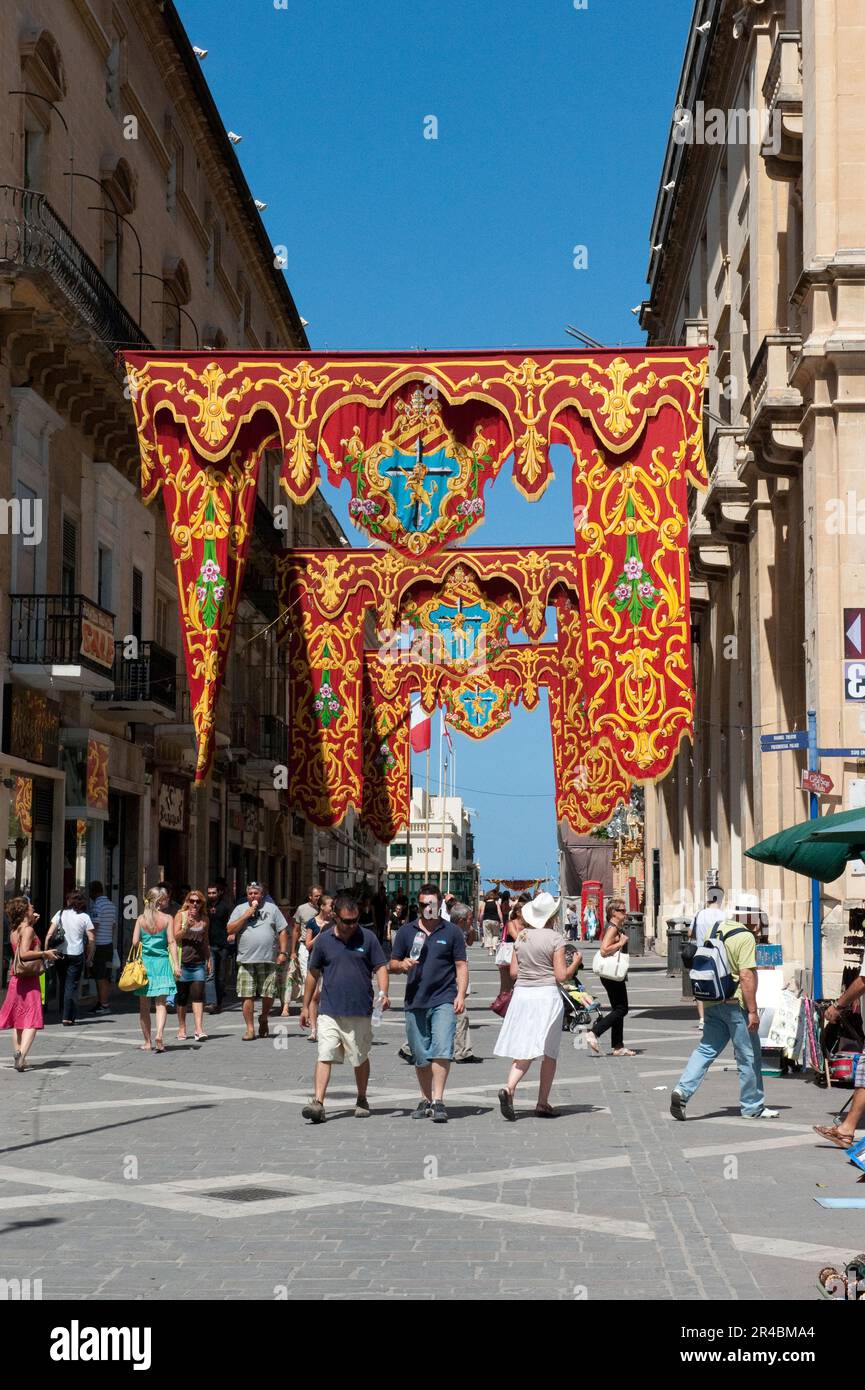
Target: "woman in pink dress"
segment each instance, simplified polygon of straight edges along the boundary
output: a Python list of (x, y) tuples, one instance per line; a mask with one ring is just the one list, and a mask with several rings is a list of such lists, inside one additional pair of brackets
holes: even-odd
[(27, 1069), (27, 1057), (38, 1031), (44, 1027), (39, 974), (15, 974), (18, 965), (35, 961), (52, 962), (58, 958), (54, 950), (43, 950), (34, 926), (39, 916), (26, 898), (14, 898), (5, 905), (10, 927), (10, 937), (14, 955), (5, 1000), (0, 1011), (0, 1030), (12, 1029), (15, 1070), (22, 1072)]

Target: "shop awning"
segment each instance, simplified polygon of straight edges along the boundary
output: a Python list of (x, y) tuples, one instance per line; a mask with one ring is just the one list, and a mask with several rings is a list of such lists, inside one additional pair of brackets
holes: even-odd
[(834, 881), (844, 873), (847, 863), (865, 856), (865, 810), (858, 809), (835, 814), (788, 828), (762, 841), (746, 851), (747, 856), (759, 862), (782, 867), (826, 883)]

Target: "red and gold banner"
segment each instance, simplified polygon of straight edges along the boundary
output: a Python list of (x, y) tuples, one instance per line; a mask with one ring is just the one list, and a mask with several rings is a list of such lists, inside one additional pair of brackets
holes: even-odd
[[(426, 710), (442, 702), (453, 727), (479, 739), (502, 725), (518, 700), (532, 708), (544, 688), (549, 691), (558, 814), (580, 830), (607, 820), (632, 783), (663, 777), (694, 721), (689, 632), (687, 488), (706, 484), (700, 419), (707, 350), (675, 348), (576, 352), (304, 354), (128, 354), (127, 369), (140, 440), (144, 500), (163, 488), (175, 561), (198, 752), (197, 779), (206, 775), (213, 751), (214, 717), (244, 571), (261, 453), (271, 443), (283, 448), (282, 485), (296, 504), (308, 499), (319, 483), (319, 456), (332, 482), (349, 487), (351, 519), (381, 548), (291, 552), (277, 565), (292, 679), (290, 786), (293, 799), (316, 825), (333, 826), (354, 805), (379, 834), (403, 822), (409, 759), (403, 733), (411, 690), (419, 690)], [(571, 446), (574, 546), (446, 550), (467, 538), (484, 519), (491, 486), (511, 455), (514, 484), (529, 501), (538, 498), (552, 480), (551, 443)], [(546, 609), (555, 601), (560, 616), (557, 641), (545, 643)], [(363, 631), (372, 612), (378, 629), (378, 653), (364, 653)]]
[(178, 588), (181, 627), (192, 717), (198, 744), (196, 782), (207, 777), (213, 753), (217, 701), (222, 686), (249, 546), (263, 443), (258, 423), (251, 424), (242, 448), (235, 449), (219, 468), (197, 461), (177, 424), (168, 420), (161, 425), (160, 440), (148, 470), (142, 497), (149, 502), (162, 489)]

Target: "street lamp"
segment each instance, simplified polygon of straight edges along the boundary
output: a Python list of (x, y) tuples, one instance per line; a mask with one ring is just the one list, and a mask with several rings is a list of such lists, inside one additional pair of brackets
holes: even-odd
[(182, 307), (172, 284), (165, 277), (148, 272), (139, 271), (138, 275), (142, 278), (151, 278), (158, 281), (166, 287), (172, 294), (172, 301), (153, 301), (157, 304), (169, 304), (176, 308), (178, 315), (178, 348), (182, 346), (182, 332), (179, 317), (182, 313), (191, 322), (196, 338), (196, 348), (200, 348), (200, 337), (197, 323), (189, 313)]
[(70, 231), (72, 231), (73, 203), (74, 148), (72, 142), (69, 126), (57, 103), (41, 94), (25, 89), (10, 89), (8, 95), (24, 95), (30, 98), (44, 102), (57, 114), (66, 132), (69, 143), (70, 187), (69, 216)]
[[(143, 263), (143, 253), (141, 241), (136, 229), (129, 219), (120, 213), (110, 189), (103, 181), (93, 176), (71, 171), (63, 175), (73, 180), (81, 179), (95, 184), (111, 203), (110, 209), (103, 207), (91, 207), (87, 209), (93, 211), (111, 212), (115, 219), (116, 235), (119, 249), (120, 243), (119, 222), (129, 227), (135, 237), (137, 245), (139, 262), (139, 272), (141, 272)], [(142, 317), (142, 285), (139, 279), (139, 292), (138, 323), (140, 328)], [(119, 286), (119, 261), (118, 263), (118, 288)]]

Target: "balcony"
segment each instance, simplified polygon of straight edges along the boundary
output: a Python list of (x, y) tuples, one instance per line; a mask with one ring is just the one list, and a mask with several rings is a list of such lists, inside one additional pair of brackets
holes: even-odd
[(80, 595), (11, 595), (10, 658), (11, 674), (22, 682), (37, 688), (73, 691), (109, 691), (114, 689), (114, 615)]
[(138, 655), (134, 658), (124, 657), (125, 643), (115, 642), (113, 675), (114, 685), (112, 690), (100, 692), (97, 697), (102, 713), (122, 716), (125, 722), (157, 724), (175, 716), (177, 699), (177, 682), (176, 657), (155, 642), (138, 642)]
[[(176, 714), (173, 722), (154, 722), (153, 729), (154, 737), (163, 743), (184, 748), (184, 758), (194, 764), (195, 756), (195, 733), (190, 695), (187, 678), (184, 673), (175, 675), (175, 700), (172, 711)], [(228, 730), (228, 694), (224, 687), (217, 700), (214, 739), (216, 749), (226, 748), (230, 742)], [(166, 711), (162, 709), (163, 718)]]
[(766, 106), (767, 125), (760, 151), (766, 165), (766, 171), (770, 178), (781, 180), (796, 180), (802, 172), (803, 106), (801, 34), (795, 32), (780, 32), (776, 38), (762, 90)]
[(34, 271), (50, 280), (74, 307), (76, 314), (113, 352), (120, 347), (151, 347), (140, 328), (113, 292), (97, 267), (53, 209), (44, 194), (10, 185), (0, 185), (0, 269), (19, 268)]
[(722, 540), (740, 543), (747, 540), (749, 532), (750, 491), (742, 479), (741, 472), (747, 453), (742, 441), (743, 432), (739, 426), (716, 426), (711, 436), (706, 450), (709, 469), (709, 487), (702, 501), (702, 512), (713, 534)]
[(802, 460), (802, 441), (800, 429), (804, 405), (800, 391), (789, 384), (791, 375), (802, 345), (799, 334), (777, 333), (764, 337), (750, 368), (748, 376), (752, 405), (752, 420), (745, 437), (746, 443), (753, 453), (756, 472), (774, 477), (789, 477), (799, 472)]
[(231, 717), (231, 745), (232, 757), (242, 764), (248, 774), (259, 774), (269, 779), (276, 765), (286, 765), (288, 757), (288, 732), (286, 723), (277, 716), (261, 715), (252, 706), (241, 704), (233, 707)]

